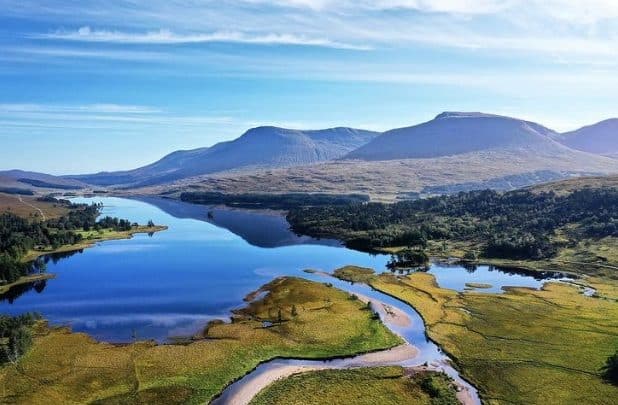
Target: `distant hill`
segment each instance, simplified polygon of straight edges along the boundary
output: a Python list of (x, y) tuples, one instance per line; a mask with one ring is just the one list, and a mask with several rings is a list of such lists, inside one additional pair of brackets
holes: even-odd
[(422, 158), (431, 158), (456, 155), (481, 151), (527, 151), (524, 153), (562, 154), (568, 149), (554, 140), (558, 133), (535, 123), (508, 117), (480, 113), (446, 112), (436, 116), (433, 120), (419, 125), (391, 130), (384, 133), (370, 142), (347, 155), (345, 159), (376, 160), (384, 160)]
[(574, 131), (565, 133), (560, 136), (559, 141), (571, 148), (587, 152), (618, 158), (618, 118), (613, 118), (588, 126), (579, 129)]
[(42, 173), (19, 170), (8, 170), (6, 171), (0, 171), (0, 185), (11, 187), (16, 187), (22, 189), (45, 189), (68, 190), (77, 190), (86, 187), (86, 185), (78, 180), (65, 178)]
[(142, 186), (159, 184), (194, 176), (228, 171), (267, 168), (277, 168), (306, 165), (336, 159), (365, 144), (379, 134), (374, 132), (343, 127), (321, 130), (296, 130), (274, 127), (260, 127), (251, 129), (233, 141), (219, 143), (211, 147), (171, 153), (153, 164), (132, 170), (119, 172), (105, 172), (87, 175), (69, 176), (67, 177), (91, 184), (106, 186), (113, 185)]
[(618, 175), (610, 175), (606, 176), (590, 176), (574, 178), (564, 180), (545, 183), (530, 187), (531, 190), (537, 192), (547, 192), (552, 191), (558, 194), (568, 194), (574, 191), (586, 188), (618, 188)]

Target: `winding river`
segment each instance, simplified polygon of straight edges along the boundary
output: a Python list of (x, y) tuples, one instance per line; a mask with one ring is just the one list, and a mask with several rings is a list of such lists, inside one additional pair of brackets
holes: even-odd
[[(47, 257), (47, 271), (56, 274), (57, 278), (24, 286), (0, 297), (0, 313), (16, 314), (36, 310), (53, 324), (70, 326), (74, 331), (85, 332), (100, 340), (115, 342), (129, 342), (136, 338), (164, 342), (174, 337), (190, 335), (201, 329), (209, 320), (229, 317), (230, 310), (243, 306), (245, 295), (278, 276), (293, 275), (326, 282), (324, 273), (304, 273), (304, 268), (328, 272), (348, 264), (370, 267), (383, 272), (389, 259), (388, 255), (372, 255), (348, 249), (335, 240), (320, 240), (292, 234), (284, 217), (275, 212), (252, 212), (221, 208), (212, 208), (159, 198), (128, 199), (104, 197), (75, 199), (76, 202), (103, 202), (103, 214), (120, 217), (143, 223), (149, 220), (169, 226), (167, 231), (152, 235), (136, 235), (133, 239), (103, 242), (94, 248), (74, 253)], [(427, 339), (422, 319), (413, 308), (365, 285), (348, 283), (329, 277), (335, 286), (373, 301), (386, 324), (418, 350), (401, 351), (393, 355), (372, 356), (368, 355), (329, 361), (316, 361), (276, 359), (261, 365), (251, 373), (228, 387), (215, 402), (220, 403), (243, 403), (237, 398), (247, 398), (247, 387), (260, 387), (260, 381), (267, 381), (274, 375), (287, 375), (292, 371), (327, 368), (337, 368), (392, 364), (418, 366), (425, 363), (448, 373), (470, 394), (470, 403), (480, 403), (475, 389), (459, 377), (437, 345)], [(538, 288), (546, 277), (561, 278), (560, 274), (539, 275), (501, 271), (483, 265), (474, 270), (435, 264), (428, 271), (436, 276), (439, 285), (462, 291), (468, 282), (491, 284), (486, 291), (499, 292), (504, 285)], [(387, 313), (394, 310), (404, 315), (408, 322), (395, 322)]]

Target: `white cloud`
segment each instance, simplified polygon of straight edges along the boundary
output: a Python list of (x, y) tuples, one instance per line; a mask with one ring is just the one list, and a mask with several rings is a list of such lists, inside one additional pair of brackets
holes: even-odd
[(46, 34), (32, 34), (32, 38), (92, 42), (122, 43), (129, 44), (176, 44), (221, 42), (269, 45), (292, 45), (311, 46), (359, 50), (369, 50), (367, 46), (345, 43), (322, 38), (314, 38), (303, 35), (268, 33), (253, 34), (236, 31), (217, 31), (209, 33), (179, 34), (167, 29), (162, 29), (140, 33), (104, 30), (94, 30), (86, 25), (74, 31), (58, 31)]

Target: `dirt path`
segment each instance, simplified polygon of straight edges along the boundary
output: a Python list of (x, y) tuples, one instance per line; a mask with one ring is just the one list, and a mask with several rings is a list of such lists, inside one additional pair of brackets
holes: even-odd
[(18, 196), (19, 201), (25, 205), (26, 205), (38, 211), (43, 221), (46, 221), (47, 219), (43, 211), (39, 208), (30, 203), (27, 202), (23, 200), (21, 196)]

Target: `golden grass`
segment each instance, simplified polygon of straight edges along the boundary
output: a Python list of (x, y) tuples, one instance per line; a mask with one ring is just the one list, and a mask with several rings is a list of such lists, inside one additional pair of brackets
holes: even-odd
[(375, 271), (373, 269), (349, 265), (335, 270), (332, 274), (336, 277), (343, 280), (353, 282), (360, 282), (365, 283), (372, 279), (375, 275)]
[(21, 217), (28, 218), (36, 218), (41, 219), (40, 213), (37, 208), (42, 211), (47, 219), (60, 217), (68, 213), (69, 209), (59, 204), (54, 203), (37, 201), (35, 197), (31, 196), (21, 196), (22, 201), (19, 200), (19, 196), (2, 193), (0, 193), (0, 213), (9, 212)]
[(606, 359), (618, 346), (618, 311), (616, 282), (600, 278), (588, 278), (584, 282), (600, 291), (601, 298), (584, 297), (576, 286), (560, 283), (549, 283), (540, 291), (523, 288), (512, 288), (506, 294), (460, 293), (438, 287), (433, 276), (425, 273), (416, 273), (406, 277), (380, 276), (370, 282), (373, 287), (408, 302), (417, 309), (426, 322), (428, 335), (450, 354), (464, 375), (476, 384), (486, 403), (518, 403), (522, 404), (573, 403), (611, 404), (618, 396), (618, 387), (607, 384), (601, 379), (600, 370)]
[[(402, 342), (380, 322), (375, 320), (359, 301), (350, 300), (347, 293), (325, 285), (296, 278), (280, 278), (263, 287), (268, 293), (262, 300), (250, 303), (246, 308), (236, 314), (232, 324), (213, 323), (205, 330), (203, 339), (184, 345), (158, 345), (147, 342), (124, 345), (114, 345), (96, 342), (86, 335), (65, 330), (41, 328), (31, 351), (22, 358), (17, 366), (11, 365), (0, 370), (0, 402), (37, 404), (48, 403), (200, 403), (207, 402), (233, 380), (242, 376), (262, 362), (277, 356), (317, 358), (352, 354), (392, 347)], [(277, 320), (279, 308), (282, 312), (282, 324), (263, 328), (262, 319)], [(292, 306), (296, 307), (296, 316), (291, 316)]]
[(432, 404), (430, 395), (424, 391), (416, 379), (404, 374), (404, 369), (400, 367), (377, 367), (371, 368), (340, 370), (326, 370), (309, 372), (298, 374), (274, 383), (262, 391), (251, 401), (251, 405), (319, 405), (323, 404), (342, 405), (354, 404), (359, 405), (399, 405), (403, 404), (418, 405), (428, 405)]

